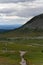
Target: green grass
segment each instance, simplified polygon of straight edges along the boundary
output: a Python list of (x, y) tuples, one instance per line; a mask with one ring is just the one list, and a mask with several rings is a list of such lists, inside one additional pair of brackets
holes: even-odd
[[(8, 65), (13, 65), (14, 64), (14, 65), (21, 65), (19, 63), (21, 61), (20, 54), (19, 52), (20, 50), (27, 51), (27, 53), (24, 55), (24, 57), (26, 59), (27, 62), (27, 65), (33, 65), (34, 64), (34, 65), (43, 65), (43, 39), (22, 39), (22, 38), (21, 39), (16, 39), (12, 41), (5, 42), (3, 41), (2, 42), (0, 41), (0, 60), (2, 58), (5, 59), (6, 58), (6, 60), (4, 61), (4, 63), (5, 63), (5, 61), (8, 62)], [(15, 51), (15, 52), (9, 52), (9, 51)], [(6, 48), (7, 48), (7, 52), (6, 52)], [(4, 53), (3, 51), (5, 51)], [(6, 61), (8, 59), (8, 61)], [(2, 61), (3, 62), (3, 61)], [(1, 62), (0, 62), (1, 63)], [(0, 65), (1, 65), (1, 64)], [(5, 64), (4, 65), (5, 65)]]
[(26, 53), (24, 57), (27, 61), (28, 64), (41, 65), (43, 65), (43, 51), (42, 53), (43, 47), (37, 47), (33, 49), (32, 49)]
[[(15, 52), (15, 53), (6, 52), (4, 53), (2, 52), (0, 53), (0, 58), (3, 58), (4, 59), (6, 58), (6, 60), (2, 60), (0, 63), (2, 62), (3, 63), (3, 61), (4, 61), (4, 64), (3, 64), (4, 65), (5, 63), (8, 63), (8, 65), (10, 64), (13, 65), (14, 64), (14, 65), (21, 65), (19, 63), (21, 59), (20, 56), (18, 52)], [(7, 61), (6, 60), (7, 60)], [(6, 62), (5, 62), (6, 61)]]
[(0, 33), (0, 38), (4, 38), (13, 37), (34, 37), (39, 36), (43, 36), (43, 31), (39, 30), (40, 31), (34, 30), (29, 30), (25, 29), (27, 30), (14, 30), (2, 33)]
[(25, 50), (26, 51), (27, 49), (27, 51), (32, 48), (36, 47), (36, 48), (41, 46), (42, 48), (43, 46), (42, 47), (43, 44), (43, 39), (17, 39), (12, 42), (9, 41), (7, 42), (2, 41), (4, 42), (0, 42), (0, 50), (6, 50), (7, 47), (7, 50), (15, 50), (13, 51)]

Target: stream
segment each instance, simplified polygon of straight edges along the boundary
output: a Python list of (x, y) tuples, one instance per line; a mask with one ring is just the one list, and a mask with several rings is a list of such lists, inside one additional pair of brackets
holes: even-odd
[(20, 53), (21, 60), (20, 64), (23, 65), (27, 65), (26, 62), (26, 61), (23, 56), (24, 56), (24, 54), (28, 51), (19, 51)]

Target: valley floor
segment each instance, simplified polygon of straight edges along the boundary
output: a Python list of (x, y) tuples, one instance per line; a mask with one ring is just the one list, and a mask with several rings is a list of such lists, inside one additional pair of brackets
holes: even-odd
[[(20, 63), (22, 60), (22, 56), (26, 62), (26, 65), (43, 65), (43, 37), (37, 37), (39, 38), (33, 37), (35, 38), (14, 38), (10, 39), (12, 38), (5, 40), (0, 40), (0, 65), (21, 65)], [(27, 52), (23, 54), (25, 55), (21, 56), (20, 56), (20, 51), (25, 52)], [(23, 65), (23, 64), (22, 63), (22, 65)]]

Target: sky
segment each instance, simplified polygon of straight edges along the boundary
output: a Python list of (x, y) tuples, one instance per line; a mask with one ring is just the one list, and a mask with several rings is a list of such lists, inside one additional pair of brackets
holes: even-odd
[(29, 20), (35, 16), (43, 13), (43, 0), (0, 0), (0, 25), (9, 25), (20, 24), (24, 24)]

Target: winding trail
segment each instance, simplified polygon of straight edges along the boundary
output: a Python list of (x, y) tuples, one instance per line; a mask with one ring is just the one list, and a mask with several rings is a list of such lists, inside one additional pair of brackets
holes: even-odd
[(21, 60), (20, 64), (23, 65), (27, 65), (26, 61), (23, 56), (24, 56), (24, 54), (28, 51), (19, 51), (20, 53)]

